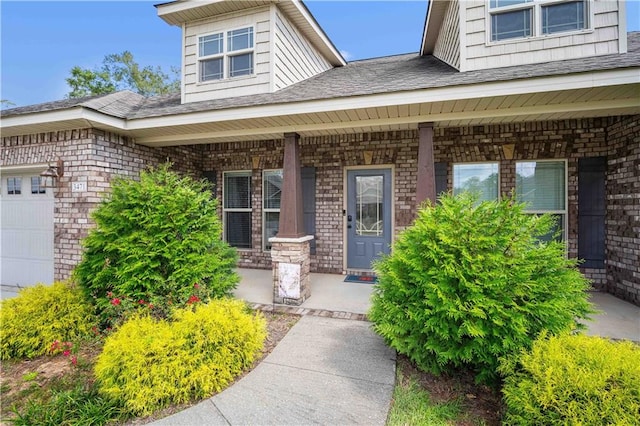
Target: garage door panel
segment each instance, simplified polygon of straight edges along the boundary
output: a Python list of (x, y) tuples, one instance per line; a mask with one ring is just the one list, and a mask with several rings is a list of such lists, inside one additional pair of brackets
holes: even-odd
[[(54, 198), (50, 188), (43, 194), (31, 194), (31, 178), (34, 174), (15, 174), (2, 172), (2, 194), (0, 198), (0, 284), (28, 286), (41, 282), (46, 283), (53, 283), (54, 271), (54, 263), (53, 259), (54, 247)], [(8, 194), (7, 177), (22, 177), (22, 194)]]
[(2, 261), (2, 265), (0, 265), (3, 284), (10, 285), (31, 286), (40, 283), (49, 284), (53, 282), (53, 263), (49, 261), (40, 261), (32, 259), (12, 259), (3, 257)]
[(46, 260), (51, 258), (53, 251), (53, 232), (36, 230), (3, 230), (1, 239), (2, 249), (2, 258), (22, 258), (42, 260)]

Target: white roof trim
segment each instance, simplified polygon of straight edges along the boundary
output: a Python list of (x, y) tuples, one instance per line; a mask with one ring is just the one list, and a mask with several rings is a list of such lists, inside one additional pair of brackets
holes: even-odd
[(640, 83), (640, 74), (637, 69), (626, 69), (592, 73), (587, 73), (499, 82), (455, 86), (380, 94), (298, 102), (283, 104), (275, 104), (236, 108), (213, 111), (205, 111), (169, 116), (162, 116), (129, 120), (127, 129), (133, 131), (147, 128), (206, 123), (220, 121), (260, 118), (277, 116), (379, 107), (420, 103), (480, 98), (490, 96), (501, 96), (598, 87)]

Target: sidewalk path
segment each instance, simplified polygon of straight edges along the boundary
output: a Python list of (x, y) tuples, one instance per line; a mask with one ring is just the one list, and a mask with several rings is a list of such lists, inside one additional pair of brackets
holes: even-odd
[(311, 316), (307, 315), (301, 318), (275, 348), (258, 366), (239, 381), (221, 393), (188, 409), (153, 423), (161, 425), (385, 425), (395, 381), (395, 352), (387, 347), (381, 338), (372, 331), (368, 322)]

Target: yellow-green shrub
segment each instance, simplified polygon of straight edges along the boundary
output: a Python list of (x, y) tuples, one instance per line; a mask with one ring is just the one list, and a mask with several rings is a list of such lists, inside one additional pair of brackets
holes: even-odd
[(0, 359), (7, 359), (17, 357), (33, 358), (47, 353), (55, 341), (64, 342), (72, 342), (88, 336), (97, 324), (96, 319), (92, 314), (93, 309), (85, 300), (81, 291), (68, 283), (58, 282), (50, 286), (39, 284), (33, 287), (22, 289), (17, 297), (1, 301), (0, 310), (1, 337), (0, 342)]
[(101, 392), (105, 395), (121, 402), (134, 414), (147, 415), (172, 403), (183, 403), (193, 399), (206, 397), (221, 390), (254, 361), (255, 357), (262, 347), (266, 334), (266, 324), (262, 315), (249, 313), (244, 302), (228, 299), (222, 299), (175, 311), (169, 320), (159, 320), (146, 315), (135, 316), (128, 320), (106, 339), (102, 354), (98, 357), (95, 367), (95, 373)]
[(563, 335), (552, 337), (544, 336), (535, 341), (531, 350), (513, 358), (503, 360), (499, 370), (505, 377), (503, 393), (507, 408), (505, 424), (532, 425), (551, 424), (602, 425), (610, 424), (621, 425), (637, 424), (640, 411), (640, 347), (630, 341), (614, 342), (601, 338), (582, 335)]

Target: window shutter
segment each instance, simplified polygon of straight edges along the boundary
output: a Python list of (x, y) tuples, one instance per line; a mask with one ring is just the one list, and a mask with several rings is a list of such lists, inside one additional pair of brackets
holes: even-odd
[(447, 182), (447, 162), (436, 162), (435, 165), (435, 177), (436, 191), (436, 195), (439, 196), (444, 192), (446, 193), (448, 191)]
[(205, 171), (203, 172), (203, 176), (212, 186), (212, 194), (214, 198), (216, 198), (217, 192), (217, 175), (216, 171)]
[(605, 187), (606, 175), (606, 157), (579, 158), (578, 165), (578, 257), (585, 260), (581, 267), (601, 269), (605, 267), (605, 227), (606, 205), (606, 191)]
[[(316, 175), (314, 167), (303, 167), (301, 170), (303, 201), (303, 217), (305, 232), (309, 235), (315, 235), (316, 231), (316, 200), (315, 187)], [(310, 254), (316, 254), (316, 239), (314, 238), (310, 243)]]

